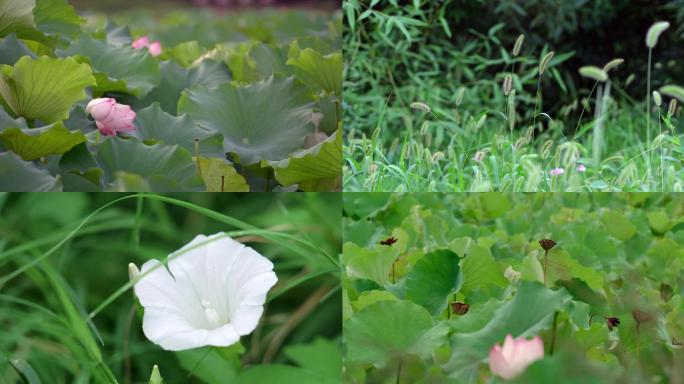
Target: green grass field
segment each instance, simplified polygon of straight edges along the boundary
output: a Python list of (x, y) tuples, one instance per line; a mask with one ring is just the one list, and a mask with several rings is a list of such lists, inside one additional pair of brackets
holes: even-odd
[[(172, 196), (152, 195), (38, 193), (34, 194), (0, 194), (0, 383), (147, 383), (156, 364), (165, 383), (224, 383), (229, 380), (245, 383), (277, 382), (286, 383), (334, 383), (340, 380), (341, 299), (337, 261), (341, 240), (341, 197), (331, 194), (181, 194)], [(161, 260), (200, 234), (210, 235), (221, 231), (254, 248), (274, 263), (278, 282), (269, 292), (264, 313), (256, 330), (229, 347), (206, 347), (175, 352), (164, 350), (147, 339), (142, 332), (143, 309), (134, 296), (129, 279), (128, 263), (139, 265), (152, 258)]]
[[(344, 47), (345, 59), (345, 127), (346, 131), (344, 190), (352, 191), (684, 191), (684, 147), (680, 106), (670, 104), (671, 100), (684, 99), (684, 90), (678, 87), (656, 105), (646, 85), (649, 49), (643, 42), (648, 30), (639, 39), (643, 48), (639, 57), (623, 57), (626, 63), (603, 72), (603, 66), (617, 57), (604, 57), (601, 62), (584, 62), (582, 66), (596, 66), (602, 81), (591, 78), (592, 72), (577, 77), (579, 68), (567, 65), (575, 51), (559, 51), (543, 66), (542, 60), (554, 50), (554, 44), (544, 41), (544, 36), (528, 35), (516, 53), (514, 43), (519, 34), (504, 20), (480, 30), (465, 27), (454, 18), (453, 1), (437, 4), (369, 6), (368, 1), (345, 1)], [(659, 58), (665, 42), (653, 48), (651, 91), (670, 83), (665, 71), (681, 73), (681, 63)], [(681, 25), (674, 23), (662, 34), (681, 44)], [(622, 68), (635, 61), (642, 64), (638, 72), (631, 73)], [(509, 75), (511, 88), (503, 89)], [(450, 20), (444, 16), (448, 9), (452, 11)]]

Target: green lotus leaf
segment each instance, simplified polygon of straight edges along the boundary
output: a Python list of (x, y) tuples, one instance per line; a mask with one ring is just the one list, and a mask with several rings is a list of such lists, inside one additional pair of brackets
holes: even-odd
[(264, 161), (261, 165), (273, 167), (276, 179), (284, 186), (298, 184), (300, 189), (304, 191), (326, 191), (337, 190), (341, 187), (342, 159), (342, 133), (338, 131), (329, 138), (311, 148), (296, 152), (287, 159), (279, 161)]
[(74, 7), (68, 4), (66, 0), (37, 0), (35, 8), (33, 9), (34, 19), (38, 29), (43, 33), (49, 36), (67, 36), (74, 37), (81, 33), (81, 23), (84, 21), (78, 15)]
[(254, 68), (262, 79), (278, 74), (288, 76), (292, 74), (292, 69), (287, 66), (288, 55), (287, 57), (288, 48), (268, 44), (258, 43), (251, 47), (249, 54), (254, 64)]
[(487, 356), (489, 351), (497, 342), (502, 343), (508, 333), (515, 337), (536, 335), (542, 330), (550, 327), (555, 312), (571, 301), (570, 295), (564, 290), (549, 290), (539, 283), (522, 281), (514, 298), (501, 306), (495, 311), (490, 321), (477, 331), (465, 333), (457, 333), (450, 338), (453, 349), (452, 357), (445, 367), (451, 377), (473, 381), (477, 371), (477, 367)]
[(120, 26), (115, 23), (109, 19), (107, 19), (104, 30), (98, 31), (100, 33), (95, 35), (99, 38), (104, 38), (108, 44), (112, 46), (119, 47), (130, 46), (132, 43), (132, 38), (129, 26)]
[(132, 100), (131, 104), (145, 107), (155, 102), (159, 102), (162, 109), (170, 114), (177, 115), (177, 110), (178, 102), (182, 92), (193, 85), (200, 84), (210, 87), (215, 87), (223, 83), (231, 82), (231, 73), (225, 63), (207, 59), (202, 61), (197, 65), (188, 69), (183, 68), (173, 62), (168, 61), (160, 63), (161, 75), (161, 81), (160, 85), (147, 94), (144, 99), (140, 101)]
[(34, 53), (28, 49), (24, 43), (16, 38), (16, 34), (12, 33), (0, 41), (0, 64), (13, 65), (23, 56), (28, 56), (35, 59), (36, 57)]
[(94, 96), (99, 96), (106, 92), (117, 92), (128, 93), (137, 97), (142, 97), (159, 85), (161, 76), (157, 60), (144, 50), (135, 50), (129, 46), (116, 47), (108, 44), (104, 41), (96, 40), (88, 35), (84, 34), (64, 51), (58, 51), (58, 56), (71, 56), (78, 55), (79, 59), (89, 63), (95, 73), (97, 85), (94, 89)]
[(272, 77), (266, 80), (240, 87), (225, 83), (213, 89), (206, 86), (195, 86), (184, 91), (179, 102), (178, 112), (188, 113), (201, 127), (219, 132), (224, 135), (224, 151), (237, 154), (241, 164), (251, 165), (264, 160), (280, 160), (285, 158), (291, 153), (303, 146), (305, 136), (312, 131), (312, 102), (306, 88), (295, 82), (294, 78)]
[(26, 121), (22, 118), (17, 119), (13, 119), (1, 106), (0, 108), (0, 131), (6, 128), (10, 128), (14, 127), (19, 128), (27, 128)]
[(204, 157), (200, 157), (199, 162), (201, 171), (201, 175), (207, 188), (207, 192), (249, 192), (249, 186), (243, 176), (237, 173), (235, 169), (227, 160), (214, 157), (210, 158)]
[(296, 41), (291, 46), (288, 54), (289, 58), (287, 64), (295, 69), (295, 74), (314, 90), (322, 90), (340, 97), (342, 93), (342, 83), (343, 65), (341, 52), (324, 55), (310, 48), (301, 49)]
[(150, 140), (157, 140), (171, 145), (175, 144), (185, 149), (190, 153), (195, 154), (195, 140), (198, 140), (199, 148), (199, 154), (204, 156), (225, 158), (225, 154), (223, 151), (222, 134), (202, 128), (195, 124), (189, 116), (183, 115), (176, 117), (168, 114), (161, 109), (159, 103), (155, 103), (148, 107), (138, 112), (135, 124), (137, 128), (134, 135), (143, 141)]
[(270, 364), (266, 365), (256, 365), (243, 371), (236, 382), (247, 384), (275, 383), (284, 384), (333, 384), (340, 383), (340, 378), (331, 377), (322, 375), (310, 370), (283, 364)]
[(197, 168), (189, 152), (177, 145), (170, 145), (159, 143), (152, 145), (147, 145), (135, 138), (125, 139), (113, 137), (107, 139), (97, 147), (96, 159), (105, 172), (105, 177), (108, 182), (114, 182), (117, 172), (123, 172), (138, 175), (146, 179), (152, 190), (159, 191), (204, 191), (204, 185), (198, 173)]
[(398, 257), (397, 251), (392, 248), (387, 247), (368, 249), (360, 247), (352, 243), (345, 243), (343, 247), (343, 263), (347, 269), (347, 274), (350, 278), (365, 279), (374, 281), (380, 285), (387, 285), (389, 282), (389, 277), (393, 264)]
[(54, 154), (62, 154), (69, 150), (78, 144), (85, 142), (86, 138), (81, 131), (69, 131), (60, 121), (49, 126), (33, 129), (7, 128), (0, 132), (0, 139), (6, 148), (18, 154), (25, 160), (30, 161), (39, 159)]
[(199, 44), (197, 41), (189, 41), (177, 45), (174, 47), (165, 49), (163, 53), (165, 55), (183, 67), (190, 67), (205, 51)]
[(75, 102), (86, 98), (85, 88), (96, 84), (88, 64), (80, 64), (72, 58), (60, 59), (55, 59), (45, 56), (35, 59), (24, 56), (12, 67), (4, 67), (0, 79), (0, 92), (9, 107), (18, 115), (28, 119), (38, 119), (47, 124), (68, 118), (70, 109)]
[(260, 75), (255, 61), (250, 55), (251, 46), (247, 44), (239, 44), (239, 45), (228, 47), (224, 46), (220, 49), (220, 53), (225, 57), (225, 61), (229, 67), (236, 81), (246, 84), (260, 80)]
[[(570, 280), (576, 278), (583, 280), (593, 290), (599, 292), (603, 292), (603, 275), (595, 269), (584, 266), (572, 257), (569, 253), (562, 249), (558, 248), (554, 248), (548, 252), (547, 267), (548, 277), (549, 281), (566, 280)], [(543, 258), (539, 261), (543, 263)]]
[(447, 307), (450, 296), (460, 288), (462, 280), (459, 264), (460, 258), (453, 252), (449, 250), (435, 250), (424, 255), (417, 261), (406, 277), (405, 288), (405, 298), (423, 306), (433, 315), (442, 312)]
[(37, 30), (33, 14), (33, 10), (36, 4), (36, 0), (2, 0), (0, 3), (0, 37), (4, 37), (14, 33), (21, 38), (29, 38), (34, 39), (43, 37), (41, 33)]
[(502, 287), (509, 283), (504, 277), (489, 249), (477, 244), (473, 244), (468, 248), (467, 253), (462, 262), (461, 267), (463, 271), (464, 278), (463, 287), (463, 291), (469, 292), (479, 288), (485, 287), (491, 284)]
[(612, 236), (620, 240), (625, 241), (627, 240), (636, 234), (636, 228), (623, 213), (616, 211), (609, 210), (603, 214), (602, 219), (607, 232)]
[(62, 187), (61, 183), (58, 178), (53, 177), (50, 173), (37, 167), (31, 162), (24, 161), (16, 154), (12, 152), (0, 153), (0, 185), (2, 190), (6, 192), (23, 192), (34, 191), (38, 192), (61, 191)]
[(434, 349), (445, 343), (448, 329), (444, 323), (435, 324), (432, 318), (426, 309), (409, 301), (398, 301), (386, 300), (377, 302), (356, 313), (344, 323), (344, 334), (346, 345), (346, 361), (352, 363), (356, 362), (372, 364), (378, 367), (383, 367), (392, 359), (410, 355), (417, 355), (424, 358), (428, 357)]

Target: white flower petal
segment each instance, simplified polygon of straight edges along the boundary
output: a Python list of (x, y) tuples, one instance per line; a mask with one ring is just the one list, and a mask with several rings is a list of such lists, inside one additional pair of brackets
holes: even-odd
[[(263, 312), (263, 307), (268, 291), (278, 281), (271, 262), (254, 250), (228, 237), (222, 233), (209, 236), (199, 235), (188, 244), (169, 256), (168, 271), (156, 260), (148, 261), (142, 268), (142, 276), (135, 287), (135, 291), (145, 309), (143, 328), (146, 337), (166, 350), (177, 350), (195, 348), (208, 345), (227, 346), (239, 341), (240, 336), (252, 332), (256, 327)], [(144, 275), (154, 267), (156, 269)]]

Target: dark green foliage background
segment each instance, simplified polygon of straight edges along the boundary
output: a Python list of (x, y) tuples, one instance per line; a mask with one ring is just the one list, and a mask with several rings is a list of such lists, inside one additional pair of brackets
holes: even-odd
[[(544, 47), (561, 54), (573, 52), (574, 56), (560, 65), (557, 81), (548, 80), (542, 83), (545, 104), (554, 111), (576, 99), (582, 84), (577, 69), (585, 65), (601, 66), (618, 56), (627, 60), (617, 76), (624, 80), (634, 72), (636, 79), (626, 90), (630, 96), (640, 100), (646, 92), (647, 50), (645, 44), (645, 33), (656, 20), (669, 20), (674, 27), (662, 36), (657, 48), (656, 62), (662, 63), (653, 82), (658, 86), (669, 82), (684, 83), (684, 67), (680, 60), (684, 55), (684, 0), (568, 0), (488, 1), (484, 0), (390, 1), (346, 0), (343, 6), (345, 10), (344, 52), (347, 63), (345, 95), (349, 104), (345, 118), (351, 127), (369, 133), (382, 118), (382, 103), (387, 102), (389, 106), (406, 106), (416, 100), (452, 101), (457, 88), (504, 72), (504, 66), (487, 62), (502, 58), (501, 49), (510, 52), (519, 34), (524, 33), (526, 38), (521, 54), (539, 58)], [(488, 35), (496, 25), (495, 39)], [(559, 81), (565, 84), (567, 91), (558, 86)], [(486, 44), (477, 36), (489, 39)], [(382, 15), (370, 14), (371, 9)], [(373, 94), (381, 100), (372, 99)]]

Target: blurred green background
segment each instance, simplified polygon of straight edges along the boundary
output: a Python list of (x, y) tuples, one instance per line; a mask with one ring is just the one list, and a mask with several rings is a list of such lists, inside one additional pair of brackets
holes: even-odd
[[(0, 194), (0, 383), (12, 383), (19, 379), (16, 370), (8, 362), (15, 359), (30, 366), (44, 383), (76, 383), (99, 382), (94, 349), (99, 349), (104, 363), (121, 383), (148, 382), (153, 364), (157, 364), (166, 383), (223, 382), (230, 373), (230, 366), (216, 351), (206, 355), (205, 349), (176, 353), (162, 350), (143, 337), (141, 311), (136, 311), (132, 291), (128, 290), (98, 313), (90, 324), (90, 337), (81, 335), (84, 317), (129, 281), (127, 265), (132, 262), (138, 265), (151, 258), (162, 259), (200, 234), (236, 230), (219, 219), (225, 215), (264, 229), (292, 235), (309, 246), (282, 239), (276, 243), (260, 236), (246, 235), (240, 239), (274, 262), (279, 282), (268, 295), (280, 294), (267, 306), (259, 329), (241, 340), (247, 351), (241, 356), (244, 369), (264, 363), (284, 364), (285, 370), (305, 379), (311, 367), (297, 367), (319, 355), (331, 361), (326, 372), (339, 372), (341, 361), (338, 343), (341, 332), (341, 302), (337, 269), (322, 253), (338, 258), (341, 241), (341, 196), (337, 194), (207, 194), (187, 194), (165, 195), (183, 202), (184, 206), (144, 197), (135, 197), (115, 203), (93, 216), (74, 237), (33, 268), (13, 278), (11, 274), (43, 254), (64, 238), (88, 215), (125, 194), (36, 193), (32, 194)], [(95, 341), (95, 348), (87, 341)]]

